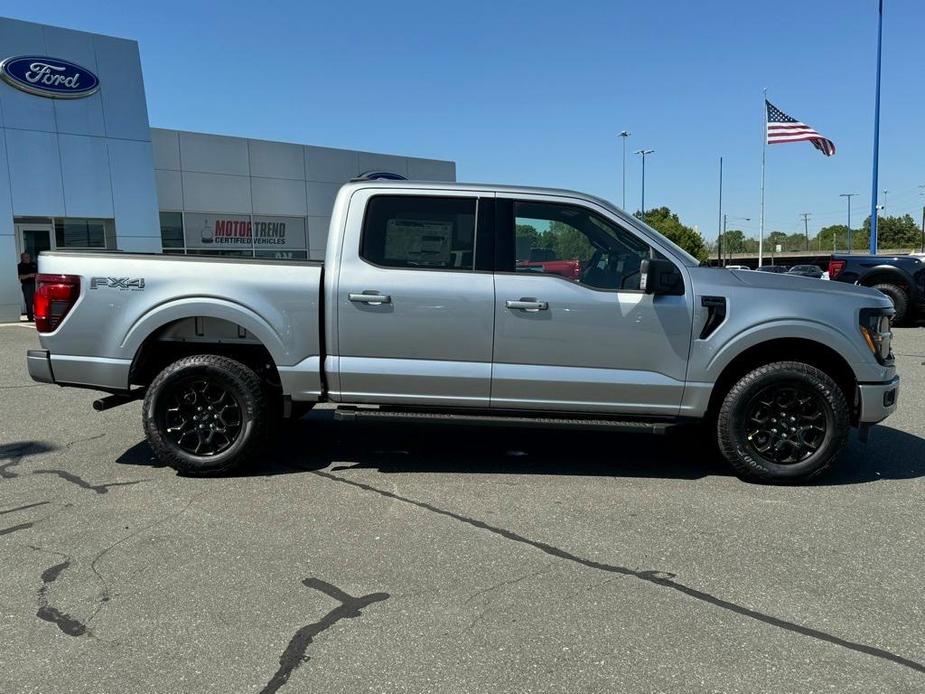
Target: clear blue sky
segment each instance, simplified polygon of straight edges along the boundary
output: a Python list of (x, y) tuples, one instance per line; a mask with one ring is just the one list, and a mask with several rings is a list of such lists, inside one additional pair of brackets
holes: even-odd
[[(16, 4), (15, 17), (139, 40), (151, 123), (157, 126), (456, 160), (459, 180), (558, 186), (584, 190), (621, 203), (620, 129), (630, 129), (629, 151), (643, 147), (657, 150), (647, 162), (646, 206), (668, 205), (710, 239), (717, 234), (718, 156), (725, 156), (727, 213), (753, 219), (735, 226), (757, 233), (762, 132), (762, 87), (777, 106), (835, 140), (839, 152), (828, 160), (807, 143), (772, 146), (768, 152), (766, 230), (802, 231), (799, 212), (812, 212), (810, 230), (845, 220), (843, 192), (852, 192), (855, 227), (869, 210), (876, 17), (876, 0), (813, 0), (774, 11), (756, 0), (692, 0), (480, 2), (401, 1), (126, 2), (82, 0)], [(885, 0), (880, 189), (888, 189), (887, 214), (911, 212), (918, 221), (925, 199), (917, 186), (925, 184), (924, 3), (920, 0)], [(627, 156), (627, 208), (638, 209), (640, 173), (638, 157)]]

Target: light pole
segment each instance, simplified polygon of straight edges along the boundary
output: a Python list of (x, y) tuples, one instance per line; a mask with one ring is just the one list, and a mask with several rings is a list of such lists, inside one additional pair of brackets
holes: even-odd
[(627, 130), (623, 130), (618, 135), (622, 140), (622, 207), (625, 211), (626, 205), (626, 161), (625, 157), (626, 153), (626, 144), (627, 138), (632, 134)]
[(858, 195), (852, 192), (851, 194), (840, 194), (840, 197), (843, 197), (847, 199), (847, 217), (848, 239), (847, 237), (848, 245), (848, 254), (851, 254), (852, 250), (852, 240), (851, 217), (851, 197)]
[(634, 153), (642, 156), (642, 175), (641, 198), (641, 213), (644, 218), (645, 212), (645, 206), (644, 202), (645, 198), (645, 164), (646, 156), (655, 152), (655, 149), (640, 149)]

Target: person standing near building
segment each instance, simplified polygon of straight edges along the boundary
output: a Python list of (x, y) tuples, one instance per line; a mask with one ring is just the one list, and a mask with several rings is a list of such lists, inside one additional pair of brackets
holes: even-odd
[(21, 283), (23, 297), (25, 303), (27, 320), (31, 322), (34, 321), (34, 317), (33, 302), (35, 289), (37, 269), (37, 265), (33, 262), (29, 253), (23, 252), (20, 256), (20, 262), (17, 266), (17, 271), (19, 279)]

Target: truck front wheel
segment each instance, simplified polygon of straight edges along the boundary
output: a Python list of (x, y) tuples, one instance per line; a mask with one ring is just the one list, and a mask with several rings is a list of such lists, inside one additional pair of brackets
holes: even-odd
[(897, 325), (902, 325), (906, 320), (909, 308), (909, 298), (907, 292), (903, 287), (893, 284), (877, 284), (872, 287), (885, 295), (892, 301), (895, 312), (893, 322)]
[(766, 482), (786, 482), (820, 475), (831, 466), (846, 443), (850, 427), (849, 411), (843, 391), (826, 373), (815, 367), (801, 362), (783, 361), (761, 366), (743, 376), (727, 393), (719, 410), (717, 422), (718, 445), (723, 455), (743, 479)]
[(190, 475), (205, 475), (226, 472), (243, 464), (253, 457), (263, 442), (267, 424), (267, 407), (265, 394), (260, 379), (254, 371), (240, 362), (221, 356), (205, 354), (186, 357), (171, 364), (158, 374), (147, 389), (142, 412), (144, 428), (149, 444), (160, 461), (182, 473)]

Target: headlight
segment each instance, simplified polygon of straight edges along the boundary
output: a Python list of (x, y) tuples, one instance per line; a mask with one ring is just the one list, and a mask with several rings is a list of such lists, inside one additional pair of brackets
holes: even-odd
[(880, 364), (885, 364), (893, 360), (891, 349), (892, 334), (891, 329), (891, 320), (895, 312), (891, 309), (873, 308), (865, 308), (860, 311), (859, 320), (861, 332), (868, 346)]

